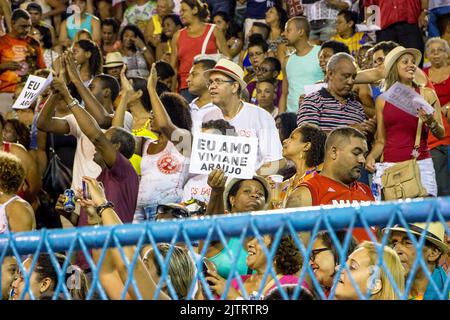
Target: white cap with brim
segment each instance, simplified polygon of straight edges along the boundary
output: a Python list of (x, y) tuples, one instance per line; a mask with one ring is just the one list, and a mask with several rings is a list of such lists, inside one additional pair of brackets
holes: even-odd
[(205, 77), (208, 77), (210, 73), (214, 72), (218, 72), (222, 73), (238, 82), (240, 84), (241, 90), (245, 89), (247, 85), (247, 83), (243, 80), (244, 76), (244, 72), (241, 67), (232, 61), (227, 59), (221, 59), (216, 63), (215, 67), (204, 72)]
[[(430, 242), (440, 249), (443, 253), (447, 253), (449, 250), (448, 245), (444, 242), (445, 234), (445, 229), (444, 225), (440, 222), (431, 222), (427, 230), (425, 232), (426, 223), (416, 223), (408, 224), (408, 229), (411, 233), (420, 237), (422, 233), (425, 233), (426, 240)], [(395, 226), (391, 228), (387, 228), (383, 229), (383, 233), (387, 231), (395, 231), (407, 233), (407, 229), (404, 227), (399, 225), (395, 225)]]
[(231, 207), (229, 205), (228, 200), (228, 196), (232, 187), (238, 182), (242, 180), (255, 180), (261, 183), (266, 191), (267, 195), (264, 208), (265, 209), (270, 201), (271, 195), (271, 190), (270, 186), (266, 180), (266, 179), (261, 176), (256, 175), (251, 179), (245, 179), (233, 178), (227, 181), (223, 195), (223, 199), (225, 207), (225, 209), (229, 212), (231, 211)]
[(123, 57), (120, 52), (110, 52), (109, 54), (108, 52), (105, 58), (105, 64), (102, 66), (105, 68), (110, 68), (123, 66), (124, 62)]

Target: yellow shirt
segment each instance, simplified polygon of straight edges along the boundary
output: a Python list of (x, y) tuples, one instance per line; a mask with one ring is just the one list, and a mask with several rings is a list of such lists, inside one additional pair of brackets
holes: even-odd
[(357, 53), (361, 46), (366, 43), (369, 39), (367, 35), (363, 32), (356, 32), (352, 37), (345, 39), (338, 35), (335, 36), (330, 39), (333, 40), (343, 43), (349, 47), (350, 53), (352, 56), (356, 56)]
[[(147, 137), (154, 140), (158, 140), (158, 136), (153, 132), (148, 129), (150, 123), (152, 119), (153, 118), (149, 118), (144, 125), (144, 126), (138, 129), (134, 130), (132, 130), (132, 134), (137, 137), (139, 136), (143, 137)], [(139, 176), (141, 175), (141, 169), (140, 165), (142, 158), (140, 155), (134, 154), (133, 155), (130, 159), (130, 161)]]

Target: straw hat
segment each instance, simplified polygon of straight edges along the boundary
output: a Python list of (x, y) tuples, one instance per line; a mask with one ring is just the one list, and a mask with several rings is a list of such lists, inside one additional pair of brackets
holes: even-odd
[[(431, 222), (427, 231), (425, 231), (425, 236), (426, 240), (432, 243), (442, 251), (442, 253), (446, 253), (449, 249), (447, 245), (444, 241), (445, 235), (445, 229), (444, 225), (440, 222)], [(408, 225), (409, 231), (413, 234), (420, 237), (426, 227), (426, 223), (413, 223)], [(404, 226), (396, 225), (393, 227), (388, 229), (388, 228), (383, 229), (383, 232), (386, 232), (386, 230), (392, 231), (407, 232), (407, 230)]]
[(224, 74), (230, 77), (236, 81), (240, 84), (242, 90), (246, 88), (247, 84), (244, 80), (244, 72), (241, 67), (232, 61), (227, 59), (220, 59), (217, 63), (213, 69), (208, 70), (204, 72), (205, 77), (208, 77), (211, 72), (219, 72)]
[(106, 54), (105, 63), (103, 66), (105, 68), (109, 68), (122, 66), (124, 64), (123, 57), (120, 52), (111, 52)]
[(389, 52), (386, 56), (384, 61), (385, 69), (384, 74), (385, 72), (385, 77), (387, 77), (392, 68), (395, 64), (398, 59), (404, 54), (408, 53), (413, 55), (415, 58), (415, 65), (418, 66), (421, 60), (422, 56), (421, 52), (419, 50), (412, 48), (405, 48), (402, 46), (398, 46)]
[[(242, 180), (252, 180), (250, 179), (245, 179), (233, 178), (229, 180), (228, 180), (226, 184), (224, 193), (223, 194), (223, 200), (225, 205), (225, 209), (229, 212), (231, 211), (231, 208), (228, 202), (228, 196), (232, 187), (238, 182)], [(252, 179), (257, 181), (261, 183), (263, 186), (267, 195), (266, 199), (265, 200), (265, 207), (266, 207), (270, 200), (271, 194), (271, 189), (266, 179), (261, 176), (257, 175), (254, 175)]]

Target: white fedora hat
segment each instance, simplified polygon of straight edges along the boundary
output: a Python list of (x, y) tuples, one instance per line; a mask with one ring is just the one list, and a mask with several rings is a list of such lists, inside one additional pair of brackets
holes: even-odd
[(446, 253), (450, 250), (444, 240), (445, 238), (445, 229), (444, 225), (440, 222), (430, 222), (429, 227), (425, 231), (426, 223), (414, 223), (408, 224), (407, 229), (403, 226), (399, 225), (395, 225), (394, 227), (387, 229), (388, 228), (383, 229), (383, 232), (390, 231), (395, 231), (402, 232), (406, 233), (408, 228), (411, 233), (420, 237), (424, 232), (426, 240), (430, 242), (440, 249), (442, 253)]
[(110, 52), (109, 54), (108, 52), (105, 58), (105, 64), (102, 66), (105, 68), (109, 68), (122, 66), (124, 63), (123, 57), (121, 53), (119, 52)]
[(216, 63), (215, 67), (204, 72), (204, 76), (208, 77), (211, 72), (219, 72), (224, 74), (230, 77), (236, 81), (240, 84), (242, 90), (246, 88), (247, 84), (243, 79), (244, 77), (244, 72), (241, 67), (232, 61), (227, 59), (221, 59)]

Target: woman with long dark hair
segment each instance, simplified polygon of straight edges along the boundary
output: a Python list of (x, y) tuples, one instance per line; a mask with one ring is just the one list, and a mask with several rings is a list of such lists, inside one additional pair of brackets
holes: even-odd
[(269, 45), (269, 53), (276, 57), (281, 61), (283, 61), (283, 59), (286, 55), (286, 46), (282, 36), (281, 35), (284, 30), (285, 25), (287, 20), (287, 14), (285, 10), (279, 5), (276, 4), (271, 7), (267, 9), (265, 16), (265, 20), (268, 25), (270, 29), (269, 37), (267, 41)]
[(128, 78), (133, 77), (140, 77), (147, 78), (150, 73), (149, 71), (154, 59), (153, 55), (149, 49), (145, 45), (144, 35), (137, 26), (131, 24), (124, 27), (120, 35), (120, 40), (122, 45), (120, 51), (124, 59), (124, 62), (127, 66), (127, 71), (126, 75)]
[(103, 59), (102, 54), (100, 49), (96, 43), (90, 40), (79, 40), (74, 44), (73, 49), (73, 55), (75, 62), (79, 69), (81, 78), (86, 87), (87, 87), (95, 76), (102, 73), (103, 63)]

